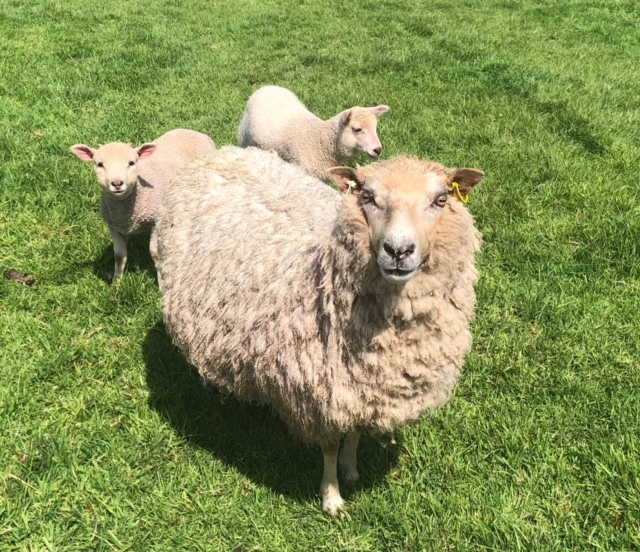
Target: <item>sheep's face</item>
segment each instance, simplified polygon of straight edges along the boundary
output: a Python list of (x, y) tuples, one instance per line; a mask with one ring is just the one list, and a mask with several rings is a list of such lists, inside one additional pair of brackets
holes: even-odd
[(129, 196), (135, 188), (138, 173), (137, 162), (152, 154), (155, 149), (155, 144), (145, 144), (135, 149), (129, 144), (114, 142), (100, 147), (96, 150), (84, 145), (75, 145), (70, 149), (82, 160), (93, 162), (98, 181), (102, 189), (113, 198), (120, 200)]
[(485, 175), (476, 169), (453, 170), (434, 163), (423, 162), (416, 159), (397, 158), (386, 162), (376, 163), (366, 168), (366, 175), (351, 168), (341, 167), (330, 169), (329, 173), (333, 181), (341, 188), (350, 188), (359, 196), (358, 201), (367, 224), (371, 248), (375, 254), (381, 275), (386, 281), (396, 284), (404, 284), (413, 278), (422, 266), (428, 265), (436, 229), (443, 219), (452, 214), (453, 202), (459, 201), (453, 192), (452, 182), (457, 182), (461, 194), (467, 194)]
[(355, 107), (342, 113), (340, 121), (342, 129), (341, 138), (342, 145), (345, 150), (345, 157), (351, 157), (354, 152), (364, 152), (372, 158), (378, 158), (382, 150), (382, 146), (377, 134), (377, 118), (390, 109), (386, 104), (369, 108)]

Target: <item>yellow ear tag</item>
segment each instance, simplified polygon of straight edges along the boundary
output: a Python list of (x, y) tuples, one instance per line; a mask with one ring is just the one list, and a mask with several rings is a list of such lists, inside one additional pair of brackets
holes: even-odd
[(452, 184), (452, 188), (455, 195), (462, 203), (466, 205), (468, 201), (469, 197), (469, 194), (464, 194), (463, 196), (459, 189), (459, 186), (457, 182), (453, 182)]
[(352, 180), (348, 180), (347, 183), (348, 187), (346, 191), (347, 194), (352, 193), (355, 189), (357, 185), (357, 183)]

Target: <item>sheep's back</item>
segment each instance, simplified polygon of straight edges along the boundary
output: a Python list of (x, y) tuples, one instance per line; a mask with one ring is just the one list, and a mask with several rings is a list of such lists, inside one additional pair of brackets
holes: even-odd
[[(253, 148), (225, 147), (213, 156), (194, 163), (166, 190), (158, 215), (159, 277), (161, 284), (163, 313), (168, 331), (178, 346), (205, 377), (243, 399), (270, 403), (285, 417), (278, 407), (277, 394), (268, 389), (284, 377), (270, 369), (277, 364), (278, 348), (275, 339), (292, 340), (291, 332), (298, 332), (301, 344), (309, 331), (314, 332), (314, 283), (308, 281), (315, 249), (330, 232), (340, 194), (291, 164), (285, 163), (274, 154)], [(295, 358), (300, 370), (311, 370), (311, 362)], [(300, 351), (300, 356), (323, 353), (315, 351)], [(309, 341), (310, 348), (320, 346)], [(286, 377), (297, 377), (289, 372)]]

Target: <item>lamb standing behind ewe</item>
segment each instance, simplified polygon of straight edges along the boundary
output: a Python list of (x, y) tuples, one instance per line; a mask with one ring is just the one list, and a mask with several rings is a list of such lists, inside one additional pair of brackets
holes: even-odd
[(157, 263), (157, 244), (154, 227), (156, 210), (164, 189), (183, 166), (199, 157), (215, 152), (215, 145), (207, 135), (192, 130), (176, 129), (166, 133), (152, 143), (147, 143), (135, 148), (128, 144), (116, 142), (100, 146), (97, 150), (81, 144), (72, 146), (71, 151), (82, 160), (93, 162), (97, 177), (102, 190), (100, 212), (110, 231), (115, 255), (114, 282), (122, 275), (127, 261), (127, 236), (151, 230), (150, 251), (153, 261)]
[(345, 480), (357, 480), (356, 453), (360, 432), (388, 432), (447, 401), (461, 370), (464, 356), (472, 347), (469, 326), (475, 304), (474, 284), (478, 278), (473, 259), (480, 246), (480, 236), (461, 199), (485, 176), (478, 169), (454, 169), (404, 156), (372, 164), (359, 170), (341, 167), (329, 171), (338, 186), (355, 190), (347, 195), (323, 185), (297, 167), (283, 162), (272, 152), (224, 147), (214, 156), (205, 158), (189, 166), (166, 192), (158, 214), (159, 269), (164, 321), (173, 340), (204, 378), (241, 399), (271, 405), (293, 432), (307, 442), (321, 444), (325, 464), (321, 488), (323, 510), (335, 516), (343, 505), (337, 481), (338, 450), (341, 437), (347, 434), (339, 461)]
[(383, 148), (376, 133), (378, 117), (390, 109), (385, 104), (370, 108), (356, 107), (343, 111), (325, 122), (309, 111), (293, 92), (279, 86), (265, 86), (254, 92), (248, 101), (238, 132), (238, 140), (241, 147), (256, 146), (266, 150), (273, 150), (286, 161), (302, 166), (309, 173), (321, 179), (325, 179), (327, 170), (362, 152), (366, 153), (372, 158), (378, 158)]

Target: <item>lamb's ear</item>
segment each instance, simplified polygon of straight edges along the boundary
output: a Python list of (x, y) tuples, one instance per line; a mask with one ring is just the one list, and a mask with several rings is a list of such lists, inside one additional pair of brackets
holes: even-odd
[(144, 159), (152, 154), (155, 150), (157, 146), (152, 143), (145, 143), (138, 147), (136, 150), (139, 159)]
[(95, 150), (85, 145), (81, 144), (78, 144), (71, 147), (70, 150), (79, 158), (84, 161), (93, 161), (93, 158), (97, 150)]
[(342, 126), (346, 126), (349, 122), (351, 118), (352, 114), (352, 110), (351, 109), (344, 111), (341, 115), (340, 119), (340, 123)]
[(449, 182), (450, 187), (455, 181), (458, 185), (458, 188), (461, 194), (465, 196), (484, 178), (485, 174), (481, 170), (470, 168), (464, 168), (462, 169), (458, 169), (452, 172), (449, 178)]
[(379, 117), (383, 114), (390, 110), (390, 107), (386, 105), (379, 105), (375, 107), (369, 108), (372, 113), (377, 117)]
[(366, 178), (361, 172), (349, 167), (334, 167), (327, 170), (327, 176), (340, 190), (345, 191), (352, 190), (359, 193), (364, 185)]

